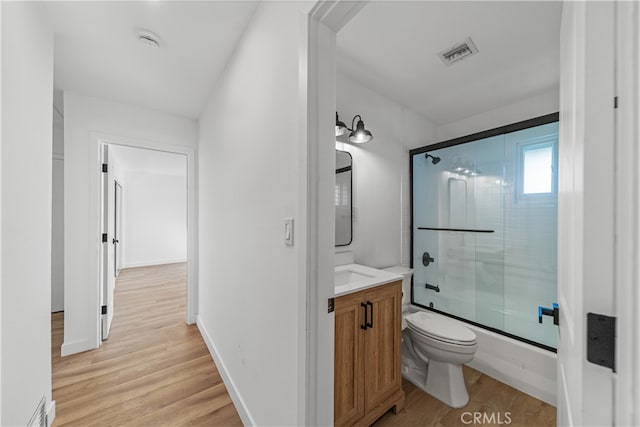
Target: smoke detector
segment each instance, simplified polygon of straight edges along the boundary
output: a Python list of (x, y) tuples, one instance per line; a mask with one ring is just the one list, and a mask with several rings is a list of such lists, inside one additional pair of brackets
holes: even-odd
[(159, 39), (155, 34), (149, 31), (144, 30), (138, 33), (138, 41), (143, 45), (150, 48), (156, 49), (160, 47)]
[(477, 48), (469, 36), (465, 41), (457, 44), (450, 48), (440, 52), (438, 55), (443, 62), (448, 66), (461, 61), (479, 52)]

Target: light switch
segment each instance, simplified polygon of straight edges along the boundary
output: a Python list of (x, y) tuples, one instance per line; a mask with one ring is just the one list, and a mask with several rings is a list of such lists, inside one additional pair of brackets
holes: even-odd
[(285, 233), (284, 231), (285, 244), (288, 246), (293, 246), (294, 242), (293, 236), (294, 228), (293, 230), (294, 225), (294, 221), (293, 218), (285, 218)]

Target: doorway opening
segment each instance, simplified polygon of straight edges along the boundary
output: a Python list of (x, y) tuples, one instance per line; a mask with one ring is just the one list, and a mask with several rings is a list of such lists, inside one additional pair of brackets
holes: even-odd
[[(101, 158), (100, 203), (101, 246), (99, 291), (100, 307), (100, 336), (102, 341), (109, 338), (114, 317), (122, 310), (123, 316), (129, 316), (136, 312), (136, 299), (148, 300), (155, 293), (149, 293), (149, 287), (153, 287), (158, 294), (163, 294), (163, 302), (171, 304), (174, 310), (177, 302), (182, 309), (182, 317), (187, 324), (193, 323), (195, 290), (190, 276), (193, 270), (193, 260), (189, 249), (193, 239), (193, 222), (190, 223), (189, 208), (193, 198), (193, 189), (189, 184), (189, 153), (148, 148), (111, 139), (99, 142)], [(171, 301), (171, 295), (181, 301)]]
[(114, 179), (114, 253), (114, 277), (117, 279), (121, 269), (122, 263), (122, 251), (117, 249), (118, 248), (122, 234), (122, 190), (123, 192), (122, 186), (117, 179)]

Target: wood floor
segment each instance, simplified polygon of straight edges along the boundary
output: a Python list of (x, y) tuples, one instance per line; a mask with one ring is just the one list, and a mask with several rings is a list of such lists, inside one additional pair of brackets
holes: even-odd
[[(528, 426), (535, 427), (556, 426), (556, 408), (466, 366), (463, 366), (465, 380), (470, 397), (470, 401), (466, 407), (458, 409), (451, 408), (438, 400), (428, 395), (408, 381), (403, 378), (403, 387), (406, 396), (405, 403), (405, 411), (395, 415), (391, 412), (387, 413), (373, 425), (377, 427), (398, 426), (407, 427), (448, 426), (502, 426), (509, 425), (515, 427)], [(482, 422), (474, 423), (472, 417), (475, 412), (480, 413), (479, 417), (486, 415)], [(495, 414), (491, 423), (491, 415)]]
[[(242, 426), (241, 421), (196, 326), (185, 325), (186, 299), (186, 264), (173, 264), (161, 266), (129, 269), (121, 272), (116, 285), (114, 318), (110, 337), (99, 349), (61, 358), (60, 349), (63, 339), (63, 313), (52, 314), (53, 398), (56, 402), (56, 418), (53, 426), (182, 426)], [(389, 411), (374, 426), (458, 426), (473, 425), (460, 418), (466, 412), (502, 415), (492, 423), (479, 423), (475, 425), (506, 425), (505, 413), (510, 412), (511, 426), (556, 426), (556, 408), (533, 398), (472, 369), (464, 366), (464, 374), (471, 400), (465, 408), (453, 410), (404, 379), (403, 385), (406, 395), (405, 410), (396, 416)]]
[(63, 339), (63, 313), (52, 314), (52, 340), (53, 398), (56, 402), (56, 415), (54, 426), (72, 425), (83, 426), (182, 426), (242, 426), (241, 421), (196, 326), (186, 326), (186, 264), (172, 264), (168, 265), (122, 270), (116, 284), (114, 318), (109, 338), (99, 349), (61, 358), (60, 349)]

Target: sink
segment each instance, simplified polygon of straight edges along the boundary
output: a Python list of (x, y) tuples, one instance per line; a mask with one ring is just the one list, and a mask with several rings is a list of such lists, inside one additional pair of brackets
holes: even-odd
[(374, 276), (360, 273), (350, 270), (345, 270), (341, 271), (335, 271), (335, 286), (342, 286), (356, 281), (370, 279), (376, 277)]
[(348, 264), (335, 267), (335, 296), (339, 296), (378, 286), (397, 281), (402, 280), (402, 276), (386, 271), (358, 264)]

